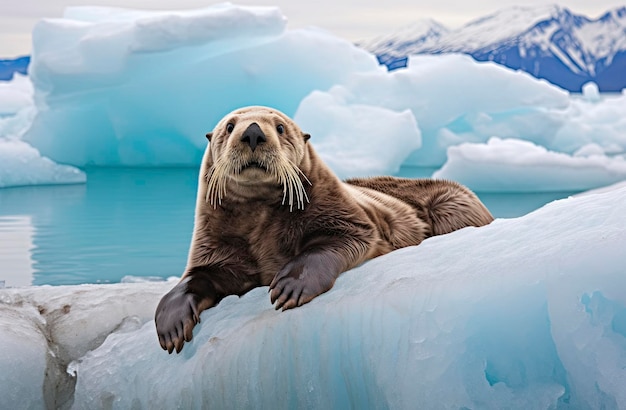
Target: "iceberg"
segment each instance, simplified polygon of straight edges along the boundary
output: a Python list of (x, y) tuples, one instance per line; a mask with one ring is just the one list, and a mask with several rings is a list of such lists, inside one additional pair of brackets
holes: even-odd
[[(369, 105), (394, 111), (410, 110), (417, 122), (421, 138), (421, 147), (413, 152), (402, 164), (406, 166), (427, 167), (441, 167), (448, 159), (448, 148), (465, 143), (485, 143), (491, 138), (524, 140), (552, 151), (571, 155), (588, 144), (597, 144), (608, 154), (617, 155), (626, 153), (626, 120), (621, 113), (626, 111), (626, 94), (601, 96), (594, 93), (593, 82), (587, 86), (583, 97), (572, 95), (542, 80), (538, 80), (526, 73), (503, 68), (493, 63), (478, 63), (465, 54), (411, 56), (409, 67), (388, 73), (373, 72), (353, 73), (345, 83), (335, 85), (325, 92), (309, 94), (302, 102), (296, 116), (312, 116), (308, 111), (320, 109), (308, 100), (326, 100), (326, 105), (338, 104), (350, 106)], [(313, 135), (327, 125), (318, 120), (317, 127), (307, 130)], [(384, 138), (392, 139), (389, 132)], [(512, 182), (509, 187), (516, 189)]]
[(206, 141), (204, 137), (224, 115), (236, 108), (249, 105), (272, 106), (292, 116), (301, 100), (313, 90), (327, 88), (346, 79), (354, 71), (384, 71), (373, 56), (350, 43), (318, 30), (285, 30), (286, 20), (276, 7), (248, 7), (223, 4), (204, 9), (181, 12), (150, 12), (90, 7), (67, 8), (63, 19), (45, 19), (36, 25), (33, 34), (34, 47), (30, 73), (35, 88), (36, 116), (24, 139), (55, 161), (78, 166), (195, 166), (199, 165)]
[(24, 142), (19, 140), (7, 140), (0, 138), (0, 178), (0, 188), (30, 185), (65, 184), (82, 183), (86, 182), (86, 176), (84, 172), (72, 166), (58, 164), (46, 157), (42, 157), (36, 149)]
[(27, 76), (16, 73), (10, 81), (4, 82), (0, 82), (0, 118), (8, 117), (12, 116), (21, 110), (33, 106), (33, 87), (31, 82)]
[(458, 181), (479, 192), (536, 192), (565, 190), (570, 191), (582, 191), (604, 186), (626, 180), (626, 159), (621, 156), (607, 156), (601, 147), (596, 144), (585, 145), (573, 155), (551, 151), (527, 141), (512, 139), (501, 139), (493, 137), (486, 144), (464, 143), (449, 147), (447, 153), (447, 161), (442, 168), (434, 173), (433, 177)]
[(395, 174), (400, 171), (400, 166), (410, 153), (421, 146), (421, 133), (414, 117), (410, 110), (396, 111), (373, 105), (351, 104), (331, 98), (327, 93), (314, 91), (302, 101), (294, 118), (301, 128), (312, 132), (315, 137), (314, 145), (317, 152), (331, 169), (341, 178), (363, 176)]
[[(349, 104), (362, 104), (378, 106), (396, 111), (411, 110), (421, 131), (422, 146), (405, 161), (404, 165), (423, 166), (441, 166), (445, 161), (445, 148), (463, 142), (484, 142), (491, 136), (514, 137), (547, 143), (546, 138), (559, 128), (561, 121), (550, 116), (549, 110), (565, 110), (569, 104), (568, 93), (543, 81), (538, 80), (527, 74), (506, 69), (493, 63), (477, 63), (470, 56), (452, 54), (435, 56), (413, 56), (408, 68), (387, 72), (354, 73), (345, 83), (335, 85), (327, 91), (329, 98)], [(307, 96), (300, 106), (304, 106), (308, 98), (320, 98), (316, 96)]]
[(626, 239), (626, 187), (615, 186), (612, 190), (556, 201), (524, 217), (498, 220), (485, 227), (466, 229), (428, 239), (418, 246), (395, 251), (342, 274), (332, 290), (300, 308), (284, 312), (274, 311), (265, 288), (258, 288), (239, 298), (232, 295), (204, 313), (191, 341), (180, 354), (169, 355), (159, 347), (152, 317), (157, 302), (175, 282), (156, 282), (0, 289), (0, 368), (0, 393), (7, 408), (24, 407), (123, 408), (416, 408), (626, 408), (626, 284), (623, 245)]

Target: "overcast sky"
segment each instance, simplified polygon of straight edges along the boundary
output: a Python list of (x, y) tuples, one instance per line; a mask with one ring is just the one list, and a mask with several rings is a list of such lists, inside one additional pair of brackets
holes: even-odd
[[(547, 1), (533, 0), (432, 0), (428, 1), (412, 0), (241, 0), (232, 3), (248, 5), (272, 5), (279, 6), (288, 19), (290, 28), (297, 28), (309, 26), (318, 26), (350, 40), (356, 41), (391, 32), (396, 27), (406, 25), (422, 18), (432, 18), (451, 28), (456, 28), (473, 19), (511, 5), (545, 5)], [(219, 2), (203, 0), (0, 0), (0, 57), (12, 57), (30, 53), (30, 33), (34, 24), (41, 18), (50, 17), (61, 17), (64, 8), (68, 6), (91, 5), (122, 7), (142, 9), (184, 9), (205, 7)], [(626, 0), (560, 0), (558, 4), (568, 8), (573, 12), (595, 18), (607, 10), (626, 5)]]

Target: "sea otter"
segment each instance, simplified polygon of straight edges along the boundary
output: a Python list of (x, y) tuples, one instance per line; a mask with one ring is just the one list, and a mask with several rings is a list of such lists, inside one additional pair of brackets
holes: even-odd
[(381, 177), (341, 181), (320, 159), (309, 142), (310, 135), (303, 132), (293, 120), (276, 109), (254, 106), (236, 110), (225, 116), (207, 136), (210, 142), (203, 157), (200, 173), (193, 235), (186, 268), (180, 282), (161, 299), (155, 314), (156, 327), (160, 345), (169, 352), (180, 352), (185, 342), (191, 340), (193, 327), (200, 321), (200, 312), (214, 306), (227, 295), (242, 295), (256, 287), (269, 285), (271, 301), (277, 310), (299, 307), (332, 288), (338, 275), (370, 259), (403, 247), (417, 245), (430, 236), (448, 233), (464, 227), (488, 225), (494, 218), (472, 191), (457, 183), (443, 180)]

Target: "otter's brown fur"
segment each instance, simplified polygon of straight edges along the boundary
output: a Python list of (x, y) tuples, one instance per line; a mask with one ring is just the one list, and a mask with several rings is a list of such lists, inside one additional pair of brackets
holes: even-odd
[(468, 226), (482, 226), (494, 220), (490, 213), (472, 192), (457, 183), (439, 180), (384, 177), (340, 181), (321, 160), (308, 142), (309, 137), (288, 117), (279, 111), (265, 107), (248, 107), (232, 112), (219, 122), (212, 133), (206, 134), (211, 142), (207, 148), (200, 172), (194, 231), (186, 269), (181, 280), (160, 302), (154, 317), (161, 346), (169, 352), (181, 350), (185, 341), (191, 340), (193, 327), (200, 321), (200, 312), (215, 305), (226, 295), (241, 295), (258, 286), (270, 286), (271, 300), (277, 309), (290, 309), (304, 304), (331, 288), (339, 274), (373, 258), (403, 247), (420, 244), (427, 237), (446, 233)]

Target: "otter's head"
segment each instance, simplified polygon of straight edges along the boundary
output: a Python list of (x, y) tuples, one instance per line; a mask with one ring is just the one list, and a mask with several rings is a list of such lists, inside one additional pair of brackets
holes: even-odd
[(207, 185), (206, 201), (215, 207), (229, 192), (240, 197), (253, 196), (255, 192), (274, 189), (278, 186), (282, 188), (283, 204), (287, 204), (291, 208), (304, 209), (304, 205), (308, 200), (303, 183), (310, 183), (299, 167), (306, 154), (306, 143), (311, 136), (302, 132), (298, 126), (286, 115), (275, 109), (255, 106), (236, 110), (225, 116), (207, 136), (210, 142), (204, 161), (205, 176)]

